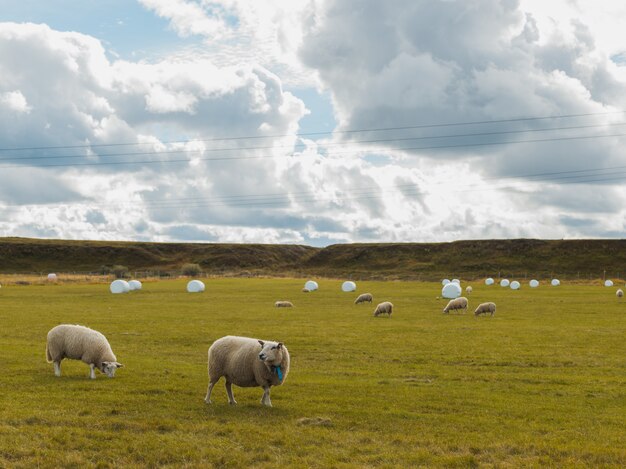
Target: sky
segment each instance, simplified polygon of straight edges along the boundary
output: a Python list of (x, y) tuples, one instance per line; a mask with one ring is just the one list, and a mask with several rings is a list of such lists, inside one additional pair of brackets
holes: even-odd
[(441, 242), (465, 239), (536, 238), (626, 238), (626, 44), (623, 30), (626, 23), (626, 3), (620, 0), (299, 0), (60, 0), (53, 2), (0, 0), (0, 235), (64, 239), (308, 244), (316, 246), (352, 242)]

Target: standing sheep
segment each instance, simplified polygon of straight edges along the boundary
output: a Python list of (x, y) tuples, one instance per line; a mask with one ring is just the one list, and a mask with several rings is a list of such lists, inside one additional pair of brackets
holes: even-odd
[(388, 302), (383, 302), (377, 305), (377, 306), (374, 312), (374, 316), (376, 317), (381, 314), (388, 314), (390, 318), (393, 310), (393, 305), (392, 303), (387, 301)]
[(467, 294), (471, 294), (473, 292), (473, 288), (471, 286), (467, 286), (466, 288), (466, 292)]
[(624, 292), (620, 289), (619, 288), (616, 292), (616, 296), (619, 298), (622, 298), (624, 296)]
[(94, 368), (96, 368), (111, 378), (115, 376), (115, 371), (124, 365), (118, 363), (109, 343), (104, 335), (99, 332), (84, 326), (62, 324), (51, 329), (47, 335), (46, 358), (48, 363), (54, 363), (55, 376), (61, 376), (61, 362), (64, 358), (81, 360), (90, 366), (90, 379), (96, 379)]
[(274, 306), (278, 308), (283, 307), (293, 307), (293, 305), (291, 302), (287, 301), (282, 301), (280, 300), (275, 302)]
[(359, 295), (354, 302), (354, 304), (358, 304), (366, 302), (372, 303), (373, 299), (373, 298), (372, 294), (368, 293), (364, 293), (360, 295)]
[(464, 297), (460, 297), (455, 299), (450, 300), (446, 306), (443, 310), (443, 314), (451, 312), (449, 311), (463, 310), (464, 314), (467, 310), (468, 304), (468, 299)]
[(477, 316), (481, 314), (486, 314), (490, 313), (492, 317), (494, 315), (496, 311), (496, 307), (495, 303), (491, 302), (487, 302), (479, 305), (474, 312), (475, 316)]
[(271, 407), (270, 388), (273, 384), (277, 386), (283, 384), (289, 371), (290, 361), (289, 352), (282, 342), (273, 342), (244, 337), (232, 336), (225, 336), (215, 341), (208, 350), (208, 367), (209, 383), (205, 400), (206, 404), (211, 404), (210, 398), (213, 387), (223, 375), (226, 380), (225, 385), (230, 405), (236, 405), (231, 386), (234, 384), (241, 387), (261, 387), (265, 390), (260, 403)]

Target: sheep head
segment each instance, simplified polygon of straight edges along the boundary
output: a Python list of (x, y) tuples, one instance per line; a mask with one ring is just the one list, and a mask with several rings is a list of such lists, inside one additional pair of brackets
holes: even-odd
[(113, 378), (117, 369), (123, 367), (124, 365), (120, 363), (116, 362), (102, 362), (101, 367), (101, 369), (102, 373), (106, 374), (109, 378)]
[(262, 348), (259, 354), (259, 359), (263, 361), (267, 366), (279, 366), (283, 359), (284, 346), (282, 342), (266, 342), (259, 340), (259, 342)]

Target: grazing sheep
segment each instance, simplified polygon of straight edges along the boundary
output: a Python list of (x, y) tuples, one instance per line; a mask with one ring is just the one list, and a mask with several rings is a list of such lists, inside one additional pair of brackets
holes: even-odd
[(377, 306), (374, 312), (375, 317), (381, 314), (388, 314), (390, 318), (393, 308), (393, 304), (390, 302), (386, 301), (379, 304)]
[(215, 341), (208, 350), (208, 365), (209, 383), (205, 400), (206, 404), (211, 404), (210, 398), (213, 387), (222, 376), (226, 378), (225, 386), (230, 405), (236, 405), (231, 386), (234, 384), (241, 387), (261, 387), (265, 390), (260, 403), (271, 407), (270, 392), (270, 386), (283, 384), (289, 371), (290, 361), (289, 352), (282, 342), (273, 342), (244, 337), (232, 336), (226, 336)]
[(473, 288), (471, 286), (467, 286), (466, 288), (466, 292), (467, 294), (471, 294), (473, 292)]
[(620, 289), (619, 288), (616, 292), (616, 296), (619, 298), (622, 298), (624, 296), (624, 292)]
[(274, 306), (278, 308), (283, 307), (293, 307), (293, 305), (291, 302), (287, 301), (283, 301), (279, 300), (280, 301), (276, 301)]
[(360, 295), (359, 295), (354, 302), (354, 304), (358, 304), (366, 302), (372, 303), (373, 299), (373, 298), (372, 294), (368, 293), (364, 293)]
[(450, 311), (463, 310), (464, 314), (467, 310), (468, 304), (468, 299), (464, 297), (460, 297), (455, 299), (450, 300), (446, 306), (443, 310), (443, 313), (449, 313)]
[(54, 363), (55, 376), (61, 376), (61, 362), (64, 358), (81, 360), (90, 366), (90, 379), (96, 379), (94, 368), (96, 368), (111, 378), (115, 376), (115, 371), (124, 365), (118, 363), (109, 343), (104, 335), (85, 326), (62, 324), (51, 329), (47, 335), (46, 358), (48, 363)]
[(309, 293), (311, 291), (307, 288), (302, 288), (302, 289), (301, 291), (305, 293)]
[(487, 302), (479, 305), (474, 312), (475, 316), (477, 316), (481, 314), (485, 314), (490, 313), (492, 317), (494, 315), (496, 311), (496, 307), (495, 303), (491, 302)]

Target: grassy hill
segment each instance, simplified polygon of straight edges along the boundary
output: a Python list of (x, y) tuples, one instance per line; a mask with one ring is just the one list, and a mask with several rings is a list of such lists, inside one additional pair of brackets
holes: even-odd
[(605, 275), (612, 278), (622, 277), (626, 270), (626, 240), (542, 240), (528, 239), (459, 241), (447, 243), (406, 243), (342, 244), (319, 248), (300, 245), (169, 243), (48, 240), (21, 238), (0, 238), (0, 273), (71, 272), (99, 272), (103, 266), (124, 265), (131, 270), (178, 273), (184, 263), (198, 263), (207, 274), (262, 275), (282, 275), (334, 277), (350, 277), (356, 279), (410, 279), (435, 280), (444, 277), (460, 277), (468, 279), (488, 276), (525, 277), (601, 278)]

